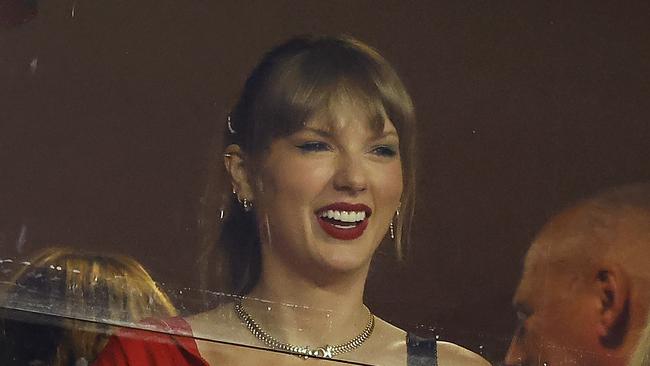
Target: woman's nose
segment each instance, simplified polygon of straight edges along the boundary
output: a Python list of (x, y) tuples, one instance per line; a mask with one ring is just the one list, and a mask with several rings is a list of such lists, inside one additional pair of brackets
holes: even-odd
[(357, 158), (350, 156), (342, 156), (338, 159), (337, 168), (334, 178), (334, 188), (338, 190), (350, 192), (352, 194), (357, 194), (367, 189), (367, 178), (365, 170), (362, 163)]

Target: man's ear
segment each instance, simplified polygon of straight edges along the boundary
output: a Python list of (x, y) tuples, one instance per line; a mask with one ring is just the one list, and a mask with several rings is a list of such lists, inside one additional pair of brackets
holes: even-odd
[(622, 342), (627, 328), (628, 319), (630, 288), (629, 278), (623, 268), (618, 265), (611, 265), (607, 266), (602, 266), (596, 275), (597, 289), (599, 293), (600, 303), (600, 328), (599, 334), (604, 343), (609, 346), (615, 347)]
[(247, 167), (247, 162), (245, 153), (241, 149), (239, 145), (233, 144), (228, 146), (227, 146), (224, 152), (224, 163), (226, 170), (229, 174), (233, 188), (233, 191), (237, 196), (240, 201), (244, 199), (250, 201), (254, 201), (254, 196)]

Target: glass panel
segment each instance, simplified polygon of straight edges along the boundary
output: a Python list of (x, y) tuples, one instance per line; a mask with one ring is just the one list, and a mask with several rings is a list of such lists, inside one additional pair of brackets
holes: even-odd
[[(566, 206), (611, 188), (649, 180), (648, 33), (646, 9), (620, 4), (613, 8), (457, 2), (300, 1), (242, 2), (7, 0), (0, 2), (0, 307), (1, 313), (0, 364), (84, 365), (96, 361), (111, 363), (119, 349), (172, 349), (199, 364), (251, 364), (257, 363), (433, 364), (433, 344), (443, 366), (458, 354), (465, 362), (501, 364), (558, 364), (555, 358), (595, 365), (593, 349), (543, 335), (544, 342), (531, 346), (522, 340), (536, 301), (558, 295), (528, 282), (524, 265), (531, 245)], [(632, 333), (617, 334), (619, 324), (610, 324), (609, 344), (632, 350), (647, 321), (647, 252), (641, 244), (624, 259), (608, 254), (612, 267), (595, 275), (608, 300), (613, 288), (629, 288), (630, 314), (616, 313), (611, 319), (630, 319)], [(617, 218), (614, 207), (633, 206), (639, 216), (625, 216), (627, 244), (643, 237), (647, 207), (641, 190), (609, 201), (607, 214)], [(359, 42), (342, 36), (319, 43), (308, 37), (274, 48), (299, 34), (351, 34)], [(537, 285), (557, 278), (536, 274)], [(569, 324), (554, 318), (537, 324)], [(523, 298), (513, 310), (513, 297), (523, 292)], [(612, 285), (611, 278), (625, 278), (628, 283)], [(559, 239), (547, 250), (565, 248)], [(595, 245), (579, 253), (598, 253)], [(550, 263), (538, 266), (554, 274)], [(588, 222), (610, 222), (600, 216)]]

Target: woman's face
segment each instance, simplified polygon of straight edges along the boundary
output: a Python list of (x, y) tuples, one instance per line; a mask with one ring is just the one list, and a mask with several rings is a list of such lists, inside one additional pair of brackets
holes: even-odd
[(339, 104), (327, 113), (320, 113), (306, 123), (304, 128), (289, 136), (273, 140), (257, 174), (258, 188), (256, 204), (263, 246), (264, 264), (281, 263), (296, 271), (345, 272), (367, 269), (374, 252), (385, 235), (398, 207), (403, 188), (402, 167), (399, 152), (399, 138), (393, 124), (386, 120), (382, 131), (373, 130), (363, 109), (351, 102)]

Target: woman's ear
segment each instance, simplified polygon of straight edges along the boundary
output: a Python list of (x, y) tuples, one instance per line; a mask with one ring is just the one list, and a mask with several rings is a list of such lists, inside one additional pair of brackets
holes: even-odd
[(606, 345), (615, 346), (623, 341), (628, 322), (629, 300), (629, 279), (626, 273), (622, 267), (618, 265), (602, 266), (596, 275), (597, 288), (599, 292), (600, 304), (600, 333), (601, 338)]
[(237, 195), (237, 199), (241, 201), (245, 199), (251, 202), (254, 200), (254, 194), (250, 183), (251, 181), (248, 173), (246, 155), (241, 149), (239, 145), (233, 144), (226, 147), (224, 154), (224, 162), (226, 170), (229, 174), (233, 188), (233, 192)]

